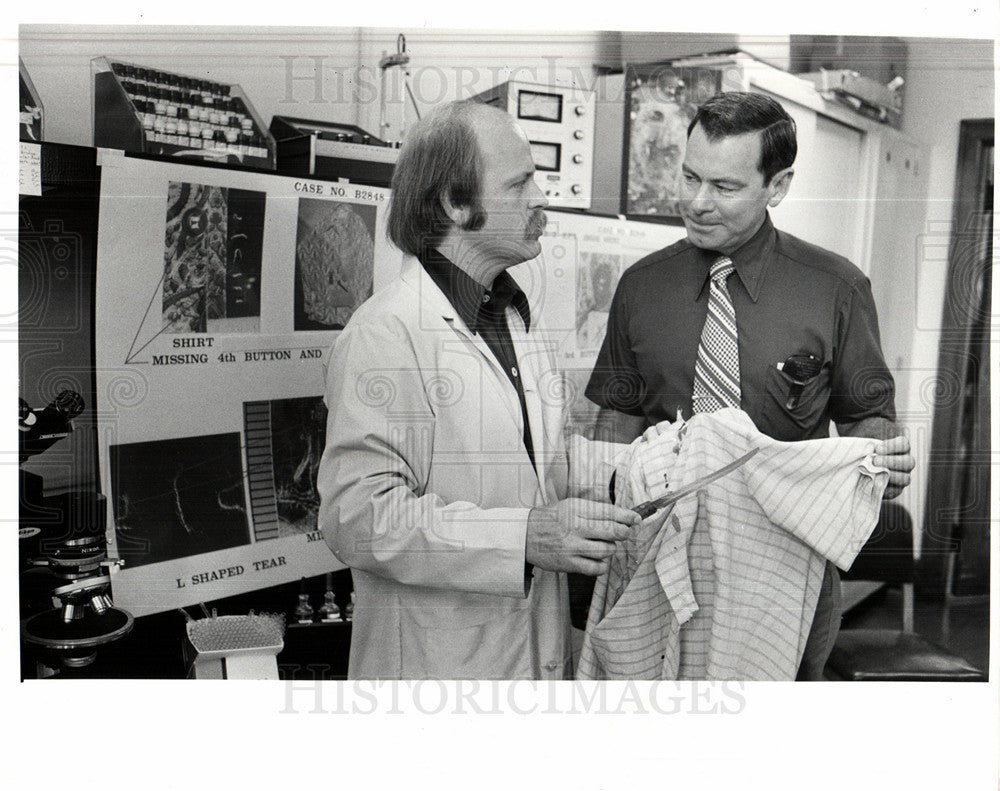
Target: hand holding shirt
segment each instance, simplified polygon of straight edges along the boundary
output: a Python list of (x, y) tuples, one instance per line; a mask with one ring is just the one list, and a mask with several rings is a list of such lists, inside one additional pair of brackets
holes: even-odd
[(754, 447), (760, 451), (736, 471), (644, 521), (610, 561), (608, 573), (597, 580), (578, 671), (580, 678), (637, 678), (793, 680), (806, 643), (827, 558), (846, 570), (875, 527), (888, 472), (872, 464), (876, 440), (859, 438), (823, 439), (791, 443), (778, 442), (759, 433), (745, 413), (729, 409), (697, 416), (681, 426), (636, 441), (617, 467), (623, 506), (662, 495), (668, 488), (678, 489), (734, 460)]

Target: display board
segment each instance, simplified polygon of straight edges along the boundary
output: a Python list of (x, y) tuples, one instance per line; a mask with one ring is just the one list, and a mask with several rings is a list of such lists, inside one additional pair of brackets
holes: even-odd
[[(403, 256), (385, 237), (388, 190), (241, 171), (106, 155), (102, 162), (97, 278), (95, 345), (101, 479), (109, 504), (108, 553), (124, 563), (111, 577), (115, 602), (136, 616), (196, 604), (341, 568), (317, 530), (318, 495), (315, 482), (325, 436), (324, 382), (331, 345), (357, 306), (399, 271)], [(680, 239), (683, 228), (551, 210), (540, 257), (512, 269), (556, 350), (568, 393), (570, 430), (586, 431), (597, 409), (583, 397), (583, 390), (604, 336), (610, 302), (621, 273), (640, 256)]]
[(400, 267), (401, 255), (385, 238), (386, 190), (233, 170), (137, 159), (111, 154), (103, 156), (97, 258), (95, 354), (102, 490), (108, 495), (109, 554), (124, 562), (112, 579), (115, 603), (137, 616), (224, 597), (341, 568), (317, 529), (316, 473), (325, 438), (324, 378), (331, 343), (357, 306)]
[(525, 290), (533, 311), (540, 314), (540, 326), (549, 334), (556, 348), (557, 364), (561, 367), (568, 406), (567, 430), (584, 434), (592, 425), (598, 408), (584, 397), (583, 392), (604, 338), (611, 300), (622, 273), (640, 258), (686, 237), (683, 226), (549, 210), (545, 235), (541, 238), (542, 254), (536, 259), (513, 268), (511, 272)]

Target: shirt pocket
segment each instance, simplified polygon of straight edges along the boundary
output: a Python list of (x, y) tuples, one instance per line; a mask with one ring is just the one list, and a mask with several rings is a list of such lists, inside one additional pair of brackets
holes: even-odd
[[(770, 368), (765, 383), (766, 394), (770, 410), (777, 420), (780, 415), (780, 425), (798, 430), (779, 437), (780, 430), (773, 435), (776, 439), (787, 441), (802, 439), (802, 432), (811, 433), (820, 423), (825, 421), (830, 398), (831, 379), (829, 367), (825, 364), (817, 375), (800, 385), (789, 375), (776, 367)], [(790, 398), (797, 392), (797, 398)]]

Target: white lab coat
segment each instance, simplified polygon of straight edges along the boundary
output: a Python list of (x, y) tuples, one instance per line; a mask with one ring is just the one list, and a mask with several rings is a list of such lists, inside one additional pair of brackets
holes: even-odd
[(327, 375), (327, 442), (317, 480), (322, 501), (318, 520), (330, 549), (352, 570), (357, 595), (349, 668), (351, 678), (564, 678), (570, 670), (568, 600), (564, 575), (535, 568), (526, 590), (525, 540), (528, 511), (534, 506), (556, 501), (567, 494), (567, 464), (563, 436), (563, 384), (555, 369), (551, 346), (533, 324), (528, 334), (516, 309), (508, 308), (508, 322), (518, 358), (538, 470), (537, 476), (524, 447), (521, 409), (515, 389), (482, 338), (472, 333), (416, 259), (407, 259), (400, 276), (360, 306), (334, 344)]

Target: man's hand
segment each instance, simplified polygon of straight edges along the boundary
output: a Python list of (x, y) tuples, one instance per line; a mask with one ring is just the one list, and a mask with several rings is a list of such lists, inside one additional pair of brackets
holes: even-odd
[(915, 465), (908, 437), (901, 433), (902, 429), (893, 422), (881, 417), (871, 417), (852, 423), (837, 423), (838, 433), (842, 436), (867, 437), (881, 440), (874, 448), (874, 464), (887, 468), (890, 472), (890, 479), (882, 499), (894, 499), (910, 482), (910, 473)]
[(874, 464), (889, 468), (890, 474), (889, 482), (882, 499), (892, 499), (898, 496), (901, 492), (910, 482), (910, 473), (916, 465), (911, 451), (909, 439), (904, 434), (890, 439), (879, 442), (874, 449)]
[(527, 562), (547, 570), (575, 572), (597, 577), (604, 569), (604, 560), (611, 556), (616, 548), (614, 543), (627, 537), (632, 526), (637, 525), (641, 518), (633, 511), (609, 504), (580, 499), (568, 498), (552, 505), (533, 508), (528, 517), (525, 555)]

